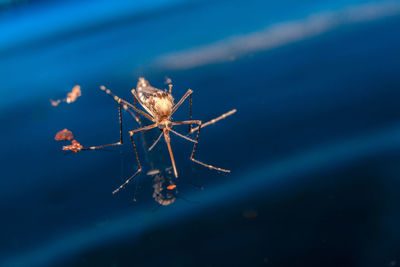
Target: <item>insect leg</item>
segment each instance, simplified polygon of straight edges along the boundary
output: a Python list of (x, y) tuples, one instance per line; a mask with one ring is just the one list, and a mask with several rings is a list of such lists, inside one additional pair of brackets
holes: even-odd
[(198, 124), (199, 125), (197, 130), (198, 130), (196, 138), (196, 142), (194, 144), (192, 152), (190, 158), (193, 161), (208, 168), (213, 169), (224, 172), (230, 172), (230, 170), (223, 169), (221, 168), (215, 167), (211, 165), (206, 164), (195, 159), (194, 160), (194, 155), (199, 136), (200, 130), (202, 128), (202, 124), (201, 121), (197, 120), (189, 120), (187, 121), (182, 121), (174, 122), (171, 124), (176, 125), (194, 124)]
[(137, 162), (138, 166), (138, 170), (122, 184), (116, 189), (111, 193), (115, 194), (116, 193), (127, 185), (138, 173), (142, 171), (142, 170), (135, 144), (133, 139), (133, 135), (136, 133), (146, 131), (154, 128), (158, 126), (155, 124), (152, 125), (149, 125), (144, 127), (133, 130), (129, 132), (132, 144)]
[(161, 132), (161, 133), (154, 143), (148, 148), (148, 151), (151, 151), (159, 141), (161, 138), (163, 134), (163, 132)]
[(100, 86), (100, 89), (104, 91), (109, 95), (113, 97), (115, 101), (121, 101), (122, 104), (127, 106), (148, 119), (153, 122), (154, 121), (152, 117), (136, 107), (131, 104), (127, 101), (120, 98), (114, 94), (108, 89), (104, 86)]
[(196, 124), (200, 124), (202, 122), (198, 120), (187, 120), (185, 121), (178, 121), (172, 122), (172, 124), (173, 126), (178, 125)]
[[(170, 131), (178, 136), (187, 140), (191, 142), (196, 143), (196, 141), (192, 139), (177, 132), (171, 129), (168, 130)], [(189, 125), (191, 125), (190, 123)]]
[(201, 121), (200, 122), (198, 128), (198, 130), (196, 138), (196, 143), (194, 143), (193, 149), (191, 154), (190, 159), (196, 163), (197, 163), (204, 166), (205, 167), (210, 168), (208, 169), (213, 169), (218, 171), (225, 172), (229, 173), (231, 171), (229, 170), (228, 170), (212, 166), (213, 165), (206, 164), (195, 159), (194, 160), (194, 155), (195, 151), (199, 136), (200, 130), (202, 126)]
[(186, 98), (190, 96), (193, 92), (191, 89), (188, 89), (188, 90), (185, 94), (180, 100), (173, 108), (171, 114), (172, 115), (179, 107), (186, 99)]
[[(201, 127), (203, 128), (207, 126), (215, 123), (219, 121), (220, 120), (224, 119), (229, 116), (233, 114), (238, 110), (234, 109), (230, 111), (223, 114), (218, 117), (211, 120), (203, 124), (202, 125)], [(190, 133), (193, 133), (199, 129), (199, 125), (198, 127), (191, 129)]]
[[(132, 92), (133, 90), (132, 94), (133, 94), (134, 105), (136, 109), (138, 109), (137, 106), (137, 101), (139, 101), (135, 98), (137, 97), (135, 92), (134, 94), (133, 92), (135, 91), (133, 88)], [(141, 122), (140, 117), (138, 112), (136, 112), (137, 117), (138, 119), (138, 123), (141, 124)]]
[(136, 117), (128, 108), (130, 107), (124, 102), (128, 102), (120, 98), (111, 92), (109, 89), (102, 85), (101, 87), (100, 85), (100, 89), (105, 92), (109, 95), (116, 101), (119, 103), (123, 103), (123, 106), (125, 110), (129, 112), (136, 121), (139, 125), (140, 124), (140, 120), (137, 115)]
[[(189, 120), (192, 120), (192, 95), (190, 95), (189, 98)], [(189, 124), (189, 133), (192, 133), (192, 124)]]
[(118, 101), (118, 111), (119, 115), (120, 131), (120, 141), (118, 142), (113, 143), (104, 145), (94, 146), (82, 148), (81, 150), (93, 150), (100, 149), (106, 147), (118, 145), (122, 145), (123, 141), (122, 132), (122, 125), (121, 108), (121, 103), (122, 102)]

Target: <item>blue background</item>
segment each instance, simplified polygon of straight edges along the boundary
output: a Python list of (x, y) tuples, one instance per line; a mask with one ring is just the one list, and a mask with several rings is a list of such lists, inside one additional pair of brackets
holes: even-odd
[[(190, 1), (168, 0), (145, 1), (72, 1), (55, 2), (50, 1), (0, 2), (0, 115), (1, 129), (0, 230), (0, 266), (189, 266), (248, 265), (283, 266), (394, 266), (400, 264), (399, 196), (400, 182), (400, 5), (398, 1), (257, 1)], [(100, 151), (66, 152), (61, 149), (68, 142), (54, 142), (55, 133), (65, 128), (71, 129), (77, 140), (87, 146), (118, 141), (117, 103), (97, 88), (104, 84), (122, 98), (132, 101), (131, 91), (140, 76), (145, 76), (156, 88), (165, 88), (165, 77), (170, 77), (174, 85), (173, 93), (177, 101), (190, 87), (193, 91), (193, 118), (206, 121), (234, 108), (238, 110), (236, 114), (202, 130), (197, 153), (197, 159), (233, 171), (228, 175), (209, 170), (189, 161), (192, 144), (173, 135), (172, 144), (180, 177), (177, 181), (166, 171), (162, 178), (177, 184), (177, 190), (173, 191), (174, 204), (160, 206), (153, 197), (154, 177), (145, 174), (153, 168), (162, 170), (170, 166), (166, 144), (160, 143), (152, 154), (144, 151), (158, 135), (156, 129), (136, 138), (144, 170), (134, 181), (115, 196), (110, 193), (137, 169), (127, 131), (139, 127), (128, 113), (124, 111), (124, 146)], [(63, 98), (76, 83), (82, 86), (82, 96), (74, 103), (51, 107), (49, 99)], [(174, 116), (175, 121), (187, 119), (188, 106), (186, 102)], [(187, 127), (177, 128), (182, 134)]]

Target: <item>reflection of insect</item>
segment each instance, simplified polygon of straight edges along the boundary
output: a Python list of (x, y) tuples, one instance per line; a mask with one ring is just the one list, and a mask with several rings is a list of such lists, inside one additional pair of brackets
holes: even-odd
[(161, 205), (166, 206), (171, 204), (174, 203), (177, 197), (177, 191), (176, 186), (169, 177), (167, 168), (166, 170), (160, 171), (154, 174), (153, 181), (153, 187), (154, 191), (153, 193), (153, 197), (157, 203), (158, 202)]
[[(171, 93), (173, 85), (169, 85), (169, 91), (165, 91), (152, 87), (147, 80), (143, 78), (139, 78), (136, 89), (131, 90), (135, 100), (135, 106), (113, 94), (110, 90), (102, 86), (101, 89), (114, 98), (118, 102), (119, 108), (120, 136), (120, 141), (115, 143), (105, 145), (82, 148), (82, 150), (92, 150), (115, 145), (121, 145), (123, 141), (122, 134), (121, 105), (132, 109), (152, 122), (152, 124), (130, 131), (129, 131), (138, 166), (138, 170), (113, 192), (113, 194), (117, 192), (132, 180), (142, 169), (138, 156), (133, 138), (134, 134), (159, 127), (161, 133), (154, 143), (149, 149), (150, 150), (156, 145), (163, 135), (168, 149), (175, 177), (178, 177), (176, 166), (170, 143), (170, 131), (176, 135), (194, 143), (190, 159), (195, 162), (206, 167), (223, 172), (231, 172), (228, 170), (220, 168), (201, 162), (194, 158), (194, 155), (199, 136), (200, 130), (204, 126), (212, 124), (236, 112), (235, 109), (218, 117), (204, 124), (199, 120), (191, 120), (191, 106), (192, 100), (191, 95), (193, 91), (189, 89), (175, 106), (174, 99)], [(189, 120), (172, 122), (171, 117), (180, 106), (189, 96)], [(197, 130), (196, 141), (171, 129), (178, 125), (189, 125), (190, 134)], [(137, 108), (136, 104), (136, 100), (139, 102), (146, 112)], [(192, 128), (193, 124), (198, 125), (196, 128)]]

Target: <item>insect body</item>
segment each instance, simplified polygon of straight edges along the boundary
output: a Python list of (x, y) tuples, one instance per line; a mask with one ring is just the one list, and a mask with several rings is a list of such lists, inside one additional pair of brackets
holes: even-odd
[[(194, 158), (195, 149), (198, 142), (199, 134), (202, 127), (212, 124), (236, 112), (235, 109), (218, 117), (204, 124), (199, 120), (191, 120), (191, 106), (192, 100), (191, 95), (193, 91), (189, 89), (176, 105), (172, 94), (172, 84), (169, 85), (169, 91), (160, 90), (151, 86), (147, 80), (140, 77), (136, 88), (131, 91), (134, 97), (135, 106), (113, 94), (110, 90), (101, 85), (101, 89), (114, 98), (118, 102), (119, 108), (120, 136), (120, 141), (115, 143), (105, 145), (83, 148), (80, 150), (91, 150), (103, 148), (109, 146), (118, 145), (122, 145), (122, 132), (121, 105), (127, 108), (133, 109), (139, 117), (139, 114), (151, 121), (151, 124), (131, 131), (129, 131), (138, 166), (138, 170), (112, 193), (116, 193), (132, 180), (142, 169), (138, 156), (135, 143), (132, 136), (137, 133), (147, 131), (156, 128), (160, 129), (161, 133), (154, 143), (150, 146), (149, 151), (156, 145), (163, 135), (168, 149), (172, 165), (174, 175), (177, 179), (178, 174), (171, 146), (170, 141), (170, 132), (189, 141), (194, 143), (190, 159), (195, 162), (206, 167), (223, 172), (231, 172), (228, 170), (216, 167), (201, 162)], [(183, 121), (171, 121), (171, 117), (174, 113), (189, 96), (189, 120)], [(197, 130), (196, 141), (175, 131), (171, 128), (178, 125), (189, 125), (189, 132), (194, 134)], [(146, 112), (137, 108), (136, 101), (137, 100)], [(197, 125), (197, 128), (192, 128), (192, 125)]]
[[(169, 120), (171, 116), (172, 109), (174, 105), (174, 99), (170, 93), (150, 86), (149, 82), (143, 78), (139, 78), (138, 84), (136, 89), (139, 102), (148, 113), (154, 118), (158, 119), (160, 124), (164, 120)], [(132, 92), (135, 96), (135, 92), (133, 89)]]

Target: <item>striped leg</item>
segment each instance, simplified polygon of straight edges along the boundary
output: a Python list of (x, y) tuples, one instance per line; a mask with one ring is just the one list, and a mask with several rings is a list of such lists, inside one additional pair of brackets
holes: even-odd
[(187, 120), (189, 121), (185, 121), (173, 122), (173, 126), (174, 125), (195, 124), (200, 125), (195, 129), (198, 130), (196, 138), (192, 151), (190, 158), (190, 160), (192, 160), (194, 162), (210, 169), (213, 169), (218, 171), (230, 173), (230, 170), (228, 170), (212, 166), (213, 165), (206, 164), (194, 158), (195, 149), (198, 142), (200, 130), (202, 127), (202, 122), (198, 120)]
[(122, 130), (122, 125), (121, 108), (121, 104), (122, 106), (120, 99), (118, 102), (118, 112), (119, 116), (120, 130), (120, 141), (118, 142), (113, 143), (109, 144), (96, 146), (86, 147), (85, 147), (80, 150), (93, 150), (100, 149), (106, 147), (120, 145), (122, 145), (123, 141)]
[(136, 175), (142, 171), (142, 170), (135, 144), (133, 139), (133, 135), (136, 133), (137, 133), (149, 130), (154, 128), (158, 126), (155, 124), (151, 125), (149, 125), (144, 127), (133, 130), (129, 132), (132, 144), (137, 162), (138, 166), (138, 170), (122, 184), (116, 189), (111, 193), (115, 194), (116, 193), (127, 185)]
[[(238, 110), (234, 109), (230, 111), (223, 114), (218, 117), (211, 120), (201, 125), (202, 129), (203, 128), (207, 126), (215, 123), (233, 114)], [(195, 128), (193, 128), (190, 130), (190, 134), (194, 133), (195, 131), (199, 130), (199, 126)]]

